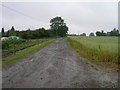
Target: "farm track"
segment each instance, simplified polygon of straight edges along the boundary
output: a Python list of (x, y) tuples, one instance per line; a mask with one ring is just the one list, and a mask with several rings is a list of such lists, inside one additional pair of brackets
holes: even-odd
[(84, 63), (85, 60), (86, 62), (89, 61), (81, 57), (74, 51), (70, 48), (66, 42), (66, 39), (64, 38), (61, 39), (57, 40), (34, 53), (30, 54), (22, 59), (15, 61), (12, 63), (3, 67), (2, 75), (3, 83), (3, 88), (99, 88), (108, 87), (106, 88), (113, 87), (117, 87), (117, 81), (118, 79), (117, 72), (114, 72), (110, 70), (106, 70), (96, 66), (97, 70), (94, 68)]

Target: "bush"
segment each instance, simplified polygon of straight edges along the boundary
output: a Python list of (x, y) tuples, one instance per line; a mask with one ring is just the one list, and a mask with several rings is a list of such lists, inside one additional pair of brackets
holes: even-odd
[(2, 41), (2, 49), (6, 49), (9, 48), (9, 43), (6, 41)]

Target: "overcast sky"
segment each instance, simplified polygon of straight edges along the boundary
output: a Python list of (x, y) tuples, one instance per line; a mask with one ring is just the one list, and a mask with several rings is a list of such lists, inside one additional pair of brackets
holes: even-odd
[(56, 16), (61, 16), (65, 21), (65, 22), (69, 28), (69, 33), (74, 33), (76, 34), (85, 33), (89, 34), (91, 32), (95, 32), (98, 30), (102, 30), (109, 31), (113, 29), (114, 28), (118, 28), (118, 3), (116, 2), (2, 2), (2, 27), (4, 27), (6, 31), (12, 27), (10, 26), (16, 26), (14, 27), (18, 30), (35, 29), (43, 27), (47, 29), (47, 28), (51, 28), (49, 27), (50, 23), (50, 19), (54, 18)]

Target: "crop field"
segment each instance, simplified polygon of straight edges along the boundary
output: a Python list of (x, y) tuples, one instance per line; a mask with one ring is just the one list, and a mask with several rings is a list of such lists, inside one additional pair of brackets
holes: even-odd
[(30, 40), (20, 39), (18, 40), (10, 40), (2, 41), (2, 54), (3, 58), (8, 56), (16, 52), (24, 49), (35, 45), (46, 41), (49, 39), (32, 39)]
[(67, 38), (68, 42), (76, 51), (77, 52), (82, 56), (96, 62), (97, 63), (101, 63), (102, 65), (104, 64), (108, 66), (108, 65), (112, 67), (116, 67), (117, 65), (115, 64), (118, 64), (118, 37), (102, 37), (104, 36), (100, 37), (84, 36), (68, 36)]
[[(57, 39), (58, 38), (46, 38), (42, 39), (35, 39), (27, 40), (23, 39), (15, 40), (10, 40), (4, 41), (3, 40), (2, 45), (5, 45), (1, 47), (3, 48), (2, 51), (2, 56), (4, 56), (2, 59), (2, 65), (8, 64), (13, 61), (21, 58), (27, 54), (36, 50), (37, 50), (42, 47), (48, 44)], [(9, 45), (6, 44), (7, 42), (8, 44)], [(0, 63), (1, 65), (1, 60)]]

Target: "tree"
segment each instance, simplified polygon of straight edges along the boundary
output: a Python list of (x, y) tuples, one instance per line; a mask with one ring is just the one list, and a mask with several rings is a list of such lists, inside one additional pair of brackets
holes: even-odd
[(16, 36), (16, 33), (13, 25), (9, 32), (9, 36)]
[(96, 34), (96, 36), (101, 36), (101, 32), (99, 31), (97, 31)]
[(119, 30), (115, 30), (117, 29), (115, 28), (110, 32), (110, 36), (118, 36), (119, 34)]
[(82, 33), (82, 34), (79, 35), (81, 36), (86, 36), (86, 33)]
[(67, 35), (68, 27), (66, 26), (62, 26), (58, 28), (58, 36), (59, 36), (63, 37)]
[(53, 31), (49, 29), (47, 31), (46, 29), (47, 37), (54, 37)]
[(103, 32), (105, 31), (103, 29), (101, 32), (101, 36), (107, 36), (107, 34)]
[(2, 28), (2, 37), (6, 36), (5, 35), (4, 28)]
[(103, 31), (105, 30), (101, 30), (101, 32), (99, 31), (96, 32), (96, 36), (107, 36), (107, 34)]
[(63, 37), (67, 35), (68, 27), (67, 27), (65, 22), (64, 24), (64, 20), (60, 17), (56, 17), (50, 20), (51, 25), (50, 26), (52, 31), (53, 29), (53, 33), (55, 36), (59, 36)]
[(94, 33), (90, 33), (89, 36), (95, 36)]

